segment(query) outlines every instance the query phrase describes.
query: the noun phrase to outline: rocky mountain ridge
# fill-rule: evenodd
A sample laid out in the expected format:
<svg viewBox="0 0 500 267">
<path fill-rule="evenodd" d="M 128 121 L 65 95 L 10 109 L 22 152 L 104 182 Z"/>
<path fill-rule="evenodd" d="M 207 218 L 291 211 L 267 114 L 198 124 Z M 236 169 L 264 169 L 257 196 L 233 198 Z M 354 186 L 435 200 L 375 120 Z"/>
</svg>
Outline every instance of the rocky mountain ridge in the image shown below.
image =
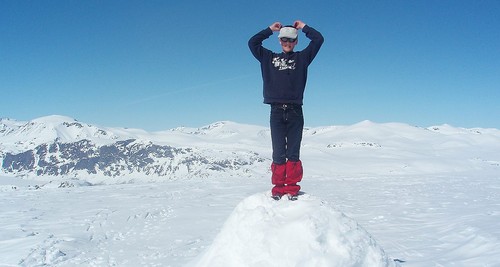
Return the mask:
<svg viewBox="0 0 500 267">
<path fill-rule="evenodd" d="M 81 123 L 73 119 L 60 116 L 49 116 L 24 123 L 8 120 L 2 120 L 0 124 L 0 153 L 1 171 L 6 175 L 30 177 L 66 177 L 87 179 L 91 177 L 119 178 L 126 179 L 130 177 L 156 177 L 162 179 L 171 179 L 197 177 L 206 177 L 212 175 L 249 175 L 253 165 L 262 164 L 267 159 L 254 152 L 246 150 L 240 151 L 229 151 L 208 149 L 187 144 L 183 146 L 162 144 L 166 141 L 155 142 L 148 140 L 148 133 L 139 130 L 115 129 L 104 129 L 88 124 Z M 184 134 L 185 135 L 199 135 L 204 129 Z M 222 127 L 225 123 L 216 123 L 208 129 Z M 171 143 L 180 143 L 175 140 Z"/>
</svg>

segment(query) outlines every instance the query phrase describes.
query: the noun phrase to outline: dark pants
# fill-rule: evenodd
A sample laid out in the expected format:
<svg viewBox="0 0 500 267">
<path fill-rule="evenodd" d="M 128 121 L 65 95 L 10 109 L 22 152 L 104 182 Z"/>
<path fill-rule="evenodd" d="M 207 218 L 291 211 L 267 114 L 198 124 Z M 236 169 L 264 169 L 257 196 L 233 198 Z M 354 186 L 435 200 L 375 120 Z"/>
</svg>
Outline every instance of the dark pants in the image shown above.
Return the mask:
<svg viewBox="0 0 500 267">
<path fill-rule="evenodd" d="M 304 122 L 303 113 L 301 105 L 291 104 L 271 104 L 270 124 L 273 153 L 273 162 L 276 164 L 285 164 L 287 160 L 295 162 L 299 161 L 300 151 Z"/>
</svg>

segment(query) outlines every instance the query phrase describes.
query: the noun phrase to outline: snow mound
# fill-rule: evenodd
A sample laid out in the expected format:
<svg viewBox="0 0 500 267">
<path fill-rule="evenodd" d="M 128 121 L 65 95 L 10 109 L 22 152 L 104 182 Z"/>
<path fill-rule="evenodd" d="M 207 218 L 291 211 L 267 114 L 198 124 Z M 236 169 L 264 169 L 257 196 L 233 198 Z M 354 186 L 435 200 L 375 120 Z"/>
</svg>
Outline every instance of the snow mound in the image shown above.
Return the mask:
<svg viewBox="0 0 500 267">
<path fill-rule="evenodd" d="M 266 266 L 356 266 L 395 266 L 394 262 L 389 259 L 382 248 L 378 246 L 373 238 L 353 220 L 330 207 L 323 201 L 307 194 L 301 195 L 297 201 L 291 201 L 284 199 L 277 201 L 273 200 L 268 193 L 259 193 L 244 199 L 235 209 L 210 247 L 194 262 L 189 266 L 253 266 L 257 267 Z"/>
</svg>

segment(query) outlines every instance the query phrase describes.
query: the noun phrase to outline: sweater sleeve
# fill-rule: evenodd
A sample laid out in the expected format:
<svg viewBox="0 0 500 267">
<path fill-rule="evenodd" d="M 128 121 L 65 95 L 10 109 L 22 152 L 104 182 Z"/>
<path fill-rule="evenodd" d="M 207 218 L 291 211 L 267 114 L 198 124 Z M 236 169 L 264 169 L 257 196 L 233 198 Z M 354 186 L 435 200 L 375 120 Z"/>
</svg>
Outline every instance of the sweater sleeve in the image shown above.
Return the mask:
<svg viewBox="0 0 500 267">
<path fill-rule="evenodd" d="M 309 58 L 309 62 L 312 62 L 315 57 L 319 51 L 324 41 L 324 38 L 320 32 L 311 27 L 307 25 L 301 30 L 306 34 L 304 35 L 311 40 L 309 44 L 303 51 L 304 52 L 308 54 Z"/>
<path fill-rule="evenodd" d="M 253 36 L 252 36 L 248 42 L 248 47 L 249 45 L 250 50 L 254 56 L 259 62 L 263 59 L 266 54 L 272 53 L 271 51 L 267 49 L 262 46 L 262 42 L 273 34 L 273 31 L 268 27 Z"/>
</svg>

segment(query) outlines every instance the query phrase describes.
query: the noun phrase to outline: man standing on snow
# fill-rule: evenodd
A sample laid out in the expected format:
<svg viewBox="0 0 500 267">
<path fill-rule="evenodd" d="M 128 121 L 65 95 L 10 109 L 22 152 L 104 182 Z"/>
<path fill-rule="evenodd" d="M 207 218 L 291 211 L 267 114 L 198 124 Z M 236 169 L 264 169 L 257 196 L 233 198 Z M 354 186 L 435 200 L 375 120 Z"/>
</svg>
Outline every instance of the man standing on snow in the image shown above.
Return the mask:
<svg viewBox="0 0 500 267">
<path fill-rule="evenodd" d="M 300 20 L 289 26 L 282 26 L 281 22 L 276 22 L 252 37 L 248 43 L 250 49 L 255 58 L 260 62 L 263 81 L 264 103 L 271 105 L 270 123 L 273 153 L 273 161 L 271 166 L 272 174 L 272 197 L 277 200 L 286 194 L 291 199 L 295 200 L 301 187 L 297 183 L 301 181 L 303 174 L 302 164 L 299 158 L 304 122 L 302 108 L 304 91 L 306 84 L 308 67 L 317 54 L 324 40 L 320 33 Z M 262 42 L 279 30 L 278 37 L 283 51 L 279 53 L 274 53 L 262 46 Z M 302 30 L 311 41 L 303 51 L 293 52 L 298 42 L 298 30 Z"/>
</svg>

